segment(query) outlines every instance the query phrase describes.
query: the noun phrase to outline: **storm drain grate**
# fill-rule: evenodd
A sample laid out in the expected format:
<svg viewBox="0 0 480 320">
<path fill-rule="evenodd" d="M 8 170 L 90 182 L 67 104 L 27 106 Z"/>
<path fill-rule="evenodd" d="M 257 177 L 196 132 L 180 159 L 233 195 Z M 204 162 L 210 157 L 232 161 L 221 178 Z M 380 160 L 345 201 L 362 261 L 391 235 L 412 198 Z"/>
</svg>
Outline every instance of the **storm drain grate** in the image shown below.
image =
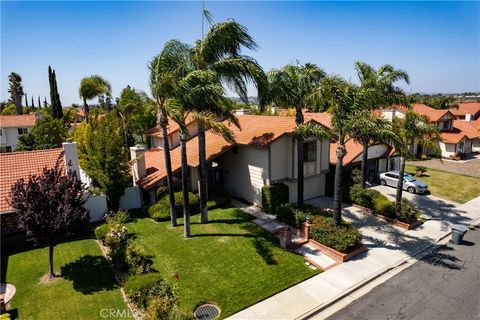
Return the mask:
<svg viewBox="0 0 480 320">
<path fill-rule="evenodd" d="M 195 309 L 194 314 L 195 318 L 199 320 L 213 320 L 217 318 L 220 314 L 220 309 L 216 306 L 212 304 L 203 304 Z"/>
</svg>

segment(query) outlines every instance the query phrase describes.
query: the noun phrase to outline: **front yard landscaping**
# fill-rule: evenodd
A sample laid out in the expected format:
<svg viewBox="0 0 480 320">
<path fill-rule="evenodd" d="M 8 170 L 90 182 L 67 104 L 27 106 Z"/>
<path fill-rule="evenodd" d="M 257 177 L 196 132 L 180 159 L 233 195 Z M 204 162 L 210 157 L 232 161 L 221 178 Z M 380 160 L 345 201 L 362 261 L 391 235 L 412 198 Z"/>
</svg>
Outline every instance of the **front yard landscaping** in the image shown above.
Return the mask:
<svg viewBox="0 0 480 320">
<path fill-rule="evenodd" d="M 178 280 L 180 307 L 191 313 L 196 306 L 204 302 L 209 302 L 219 305 L 222 319 L 318 273 L 318 271 L 306 267 L 304 257 L 280 248 L 274 237 L 251 222 L 250 216 L 235 208 L 210 210 L 208 224 L 200 224 L 198 215 L 192 217 L 191 231 L 193 236 L 187 239 L 183 238 L 183 226 L 172 228 L 169 221 L 156 222 L 150 218 L 136 218 L 126 225 L 135 242 L 143 246 L 152 257 L 154 268 L 172 285 Z M 178 219 L 180 225 L 183 219 Z"/>
<path fill-rule="evenodd" d="M 480 179 L 475 177 L 452 173 L 444 171 L 432 169 L 428 169 L 421 177 L 417 178 L 428 184 L 430 191 L 433 195 L 460 203 L 464 203 L 480 195 Z M 406 165 L 406 172 L 415 175 L 415 166 L 411 165 Z"/>
<path fill-rule="evenodd" d="M 123 300 L 112 271 L 94 239 L 84 239 L 56 245 L 54 259 L 55 273 L 63 276 L 49 280 L 45 279 L 49 269 L 48 256 L 48 248 L 35 249 L 2 257 L 2 280 L 12 284 L 16 287 L 17 292 L 9 306 L 9 310 L 16 309 L 19 319 L 99 319 L 103 309 L 121 310 L 117 313 L 120 319 L 122 314 L 128 317 L 128 308 Z"/>
</svg>

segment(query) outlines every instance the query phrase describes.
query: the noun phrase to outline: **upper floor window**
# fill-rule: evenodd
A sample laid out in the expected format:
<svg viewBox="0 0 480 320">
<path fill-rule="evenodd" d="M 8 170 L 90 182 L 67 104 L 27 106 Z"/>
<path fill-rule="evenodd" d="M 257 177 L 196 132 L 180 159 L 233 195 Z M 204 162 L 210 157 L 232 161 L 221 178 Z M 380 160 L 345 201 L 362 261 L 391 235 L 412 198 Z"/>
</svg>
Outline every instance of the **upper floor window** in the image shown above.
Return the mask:
<svg viewBox="0 0 480 320">
<path fill-rule="evenodd" d="M 0 129 L 0 137 L 3 136 L 3 131 L 4 130 Z"/>
<path fill-rule="evenodd" d="M 26 128 L 18 128 L 18 134 L 21 135 L 28 134 L 28 129 Z"/>
<path fill-rule="evenodd" d="M 311 162 L 316 161 L 316 141 L 311 141 L 307 142 L 304 142 L 303 145 L 303 161 L 306 162 Z"/>
<path fill-rule="evenodd" d="M 0 148 L 0 153 L 7 153 L 12 152 L 12 147 L 10 146 L 3 146 L 1 147 Z"/>
</svg>

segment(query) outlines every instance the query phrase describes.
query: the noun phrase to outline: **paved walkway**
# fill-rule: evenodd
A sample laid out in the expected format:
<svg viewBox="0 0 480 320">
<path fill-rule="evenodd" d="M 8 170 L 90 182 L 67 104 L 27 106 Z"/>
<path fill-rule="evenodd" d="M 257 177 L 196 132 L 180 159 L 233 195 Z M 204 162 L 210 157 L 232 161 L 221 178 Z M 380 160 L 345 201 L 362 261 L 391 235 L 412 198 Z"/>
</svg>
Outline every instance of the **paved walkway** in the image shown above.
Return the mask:
<svg viewBox="0 0 480 320">
<path fill-rule="evenodd" d="M 458 161 L 454 160 L 438 159 L 434 158 L 434 159 L 419 161 L 407 161 L 407 164 L 415 166 L 424 166 L 428 168 L 436 169 L 454 173 L 463 174 L 471 176 L 480 177 L 480 155 L 476 154 L 473 154 L 471 159 Z"/>
<path fill-rule="evenodd" d="M 343 217 L 359 228 L 363 236 L 363 241 L 367 248 L 367 252 L 347 262 L 336 266 L 248 308 L 230 317 L 229 319 L 269 319 L 273 320 L 292 319 L 303 319 L 327 306 L 373 279 L 396 267 L 409 258 L 417 255 L 450 232 L 449 227 L 450 223 L 474 223 L 474 219 L 480 218 L 480 196 L 462 205 L 458 205 L 438 198 L 427 197 L 427 199 L 415 199 L 420 209 L 433 214 L 435 218 L 425 223 L 416 229 L 407 231 L 394 227 L 388 223 L 376 220 L 373 216 L 360 212 L 357 208 L 344 206 L 343 211 Z M 311 200 L 307 202 L 319 207 L 332 208 L 334 199 L 323 197 Z M 436 204 L 436 209 L 432 208 L 432 204 Z M 390 191 L 382 190 L 388 194 Z"/>
</svg>

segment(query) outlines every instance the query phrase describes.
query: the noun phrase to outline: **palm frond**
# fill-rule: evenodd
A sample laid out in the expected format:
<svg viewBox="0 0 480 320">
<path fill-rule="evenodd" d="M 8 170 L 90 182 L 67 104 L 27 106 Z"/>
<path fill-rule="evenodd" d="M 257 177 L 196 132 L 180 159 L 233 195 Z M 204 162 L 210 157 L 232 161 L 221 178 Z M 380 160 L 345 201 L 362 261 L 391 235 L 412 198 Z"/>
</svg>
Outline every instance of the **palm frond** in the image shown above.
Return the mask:
<svg viewBox="0 0 480 320">
<path fill-rule="evenodd" d="M 233 133 L 231 129 L 226 126 L 223 122 L 219 122 L 216 118 L 215 115 L 209 112 L 196 112 L 191 114 L 193 120 L 203 127 L 207 130 L 209 130 L 215 134 L 222 136 L 226 141 L 232 144 L 235 144 L 235 138 Z"/>
<path fill-rule="evenodd" d="M 314 138 L 318 140 L 329 140 L 333 138 L 332 132 L 327 128 L 322 125 L 317 123 L 311 120 L 310 122 L 297 126 L 294 131 L 293 135 L 296 140 L 305 140 L 310 138 Z"/>
</svg>

